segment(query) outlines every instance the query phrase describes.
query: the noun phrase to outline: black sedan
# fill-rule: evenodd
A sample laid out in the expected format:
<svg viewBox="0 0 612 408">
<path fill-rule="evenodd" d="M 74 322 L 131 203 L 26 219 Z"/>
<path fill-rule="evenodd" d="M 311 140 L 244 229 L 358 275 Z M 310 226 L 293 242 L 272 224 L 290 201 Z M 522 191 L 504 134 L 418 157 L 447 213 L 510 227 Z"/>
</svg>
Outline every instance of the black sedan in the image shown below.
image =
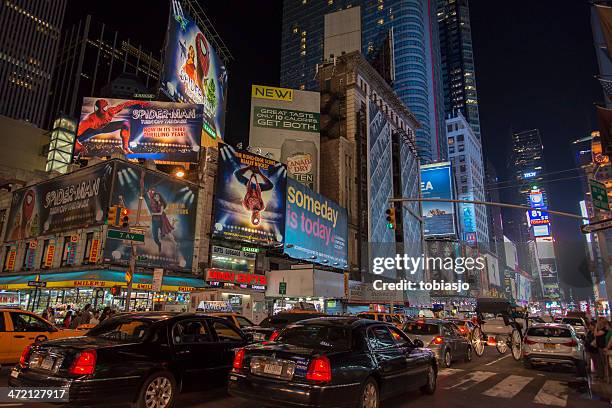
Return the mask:
<svg viewBox="0 0 612 408">
<path fill-rule="evenodd" d="M 302 320 L 325 316 L 324 314 L 317 312 L 290 312 L 282 312 L 266 318 L 257 326 L 253 326 L 243 329 L 244 332 L 252 335 L 255 341 L 273 340 L 280 332 L 283 329 L 288 325 Z"/>
<path fill-rule="evenodd" d="M 423 344 L 418 340 L 413 343 L 403 332 L 391 324 L 352 317 L 326 317 L 306 320 L 287 326 L 273 341 L 250 345 L 237 351 L 229 378 L 228 389 L 231 395 L 270 404 L 286 406 L 333 407 L 356 407 L 377 408 L 383 399 L 418 388 L 424 393 L 431 394 L 435 391 L 437 380 L 437 366 L 435 357 L 430 350 L 422 348 Z"/>
<path fill-rule="evenodd" d="M 171 407 L 178 392 L 200 389 L 208 385 L 223 384 L 232 365 L 236 349 L 249 343 L 249 337 L 225 319 L 200 314 L 151 312 L 147 313 L 125 314 L 105 320 L 84 336 L 50 341 L 30 346 L 24 350 L 19 364 L 11 371 L 8 384 L 13 387 L 68 387 L 70 403 L 76 405 L 105 405 L 132 403 L 137 407 L 151 407 L 162 408 Z"/>
</svg>

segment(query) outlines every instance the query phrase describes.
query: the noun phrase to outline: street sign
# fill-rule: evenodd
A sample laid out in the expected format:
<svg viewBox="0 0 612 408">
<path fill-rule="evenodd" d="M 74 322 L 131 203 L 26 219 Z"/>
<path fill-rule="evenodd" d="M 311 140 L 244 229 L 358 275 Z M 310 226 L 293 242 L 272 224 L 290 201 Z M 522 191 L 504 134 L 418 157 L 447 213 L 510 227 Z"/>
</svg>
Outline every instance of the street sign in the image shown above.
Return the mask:
<svg viewBox="0 0 612 408">
<path fill-rule="evenodd" d="M 602 183 L 596 180 L 590 179 L 589 182 L 591 193 L 591 197 L 593 205 L 595 208 L 606 211 L 609 211 L 609 204 L 606 186 Z"/>
<path fill-rule="evenodd" d="M 109 229 L 107 234 L 108 238 L 125 240 L 139 242 L 144 242 L 145 239 L 144 234 L 130 232 L 124 231 L 119 230 Z"/>
<path fill-rule="evenodd" d="M 38 287 L 38 288 L 42 287 L 46 287 L 47 283 L 48 282 L 38 281 L 28 281 L 28 286 L 33 287 Z"/>
<path fill-rule="evenodd" d="M 261 249 L 256 247 L 243 247 L 240 249 L 244 252 L 255 253 L 257 253 L 261 252 Z"/>
<path fill-rule="evenodd" d="M 286 295 L 287 282 L 279 282 L 279 294 L 282 295 Z"/>
<path fill-rule="evenodd" d="M 612 228 L 612 217 L 611 219 L 607 219 L 599 221 L 596 221 L 589 224 L 585 224 L 581 225 L 581 230 L 583 234 L 588 234 L 594 232 Z"/>
</svg>

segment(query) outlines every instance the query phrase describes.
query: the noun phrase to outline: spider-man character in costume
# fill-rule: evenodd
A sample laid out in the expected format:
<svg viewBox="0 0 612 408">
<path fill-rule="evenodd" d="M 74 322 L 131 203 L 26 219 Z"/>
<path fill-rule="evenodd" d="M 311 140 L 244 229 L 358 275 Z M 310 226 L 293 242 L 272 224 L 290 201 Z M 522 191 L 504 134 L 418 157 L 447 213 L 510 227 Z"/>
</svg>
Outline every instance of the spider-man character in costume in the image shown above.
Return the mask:
<svg viewBox="0 0 612 408">
<path fill-rule="evenodd" d="M 247 190 L 245 196 L 242 201 L 242 204 L 245 209 L 251 212 L 251 223 L 256 226 L 260 224 L 261 220 L 261 214 L 265 209 L 266 207 L 262 197 L 262 191 L 272 190 L 274 184 L 264 175 L 260 171 L 259 167 L 253 166 L 249 166 L 244 168 L 236 170 L 234 174 L 239 182 L 245 185 Z M 248 179 L 245 175 L 248 171 L 252 171 L 250 176 Z M 262 182 L 258 182 L 258 176 L 262 178 Z"/>
<path fill-rule="evenodd" d="M 98 99 L 95 103 L 94 112 L 88 115 L 79 124 L 77 135 L 77 140 L 75 146 L 75 155 L 85 150 L 82 143 L 100 134 L 111 133 L 119 130 L 122 141 L 122 147 L 125 154 L 133 153 L 129 147 L 130 133 L 130 126 L 128 121 L 113 121 L 114 116 L 121 112 L 125 108 L 139 105 L 143 107 L 147 106 L 151 103 L 142 101 L 127 101 L 118 105 L 109 107 L 108 101 L 104 99 Z"/>
</svg>

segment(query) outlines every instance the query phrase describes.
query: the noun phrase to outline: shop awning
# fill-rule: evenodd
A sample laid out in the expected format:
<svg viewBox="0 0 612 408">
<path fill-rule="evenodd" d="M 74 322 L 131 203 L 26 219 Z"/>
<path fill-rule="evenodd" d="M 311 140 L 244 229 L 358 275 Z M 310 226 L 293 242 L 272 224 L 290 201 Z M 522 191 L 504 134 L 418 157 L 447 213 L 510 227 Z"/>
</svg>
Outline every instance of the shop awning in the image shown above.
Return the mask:
<svg viewBox="0 0 612 408">
<path fill-rule="evenodd" d="M 89 270 L 87 271 L 81 271 L 57 273 L 39 274 L 41 282 L 46 282 L 46 288 L 84 288 L 121 286 L 126 287 L 125 276 L 125 271 L 103 270 Z M 162 283 L 162 291 L 171 292 L 190 292 L 207 286 L 203 280 L 191 277 L 164 276 Z M 0 290 L 23 289 L 33 289 L 29 286 L 27 282 L 36 280 L 38 274 L 24 274 L 22 275 L 0 276 Z M 144 274 L 134 274 L 133 290 L 152 290 L 152 275 Z"/>
</svg>

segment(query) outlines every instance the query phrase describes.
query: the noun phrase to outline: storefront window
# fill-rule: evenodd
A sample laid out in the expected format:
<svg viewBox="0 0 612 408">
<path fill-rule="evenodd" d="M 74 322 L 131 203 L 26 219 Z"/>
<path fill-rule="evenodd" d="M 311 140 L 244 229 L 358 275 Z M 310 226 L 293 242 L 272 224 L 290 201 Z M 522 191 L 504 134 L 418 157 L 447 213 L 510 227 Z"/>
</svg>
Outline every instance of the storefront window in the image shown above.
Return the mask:
<svg viewBox="0 0 612 408">
<path fill-rule="evenodd" d="M 86 237 L 86 241 L 83 258 L 83 264 L 87 264 L 89 263 L 91 248 L 93 240 L 94 233 L 93 232 L 89 232 Z"/>
</svg>

